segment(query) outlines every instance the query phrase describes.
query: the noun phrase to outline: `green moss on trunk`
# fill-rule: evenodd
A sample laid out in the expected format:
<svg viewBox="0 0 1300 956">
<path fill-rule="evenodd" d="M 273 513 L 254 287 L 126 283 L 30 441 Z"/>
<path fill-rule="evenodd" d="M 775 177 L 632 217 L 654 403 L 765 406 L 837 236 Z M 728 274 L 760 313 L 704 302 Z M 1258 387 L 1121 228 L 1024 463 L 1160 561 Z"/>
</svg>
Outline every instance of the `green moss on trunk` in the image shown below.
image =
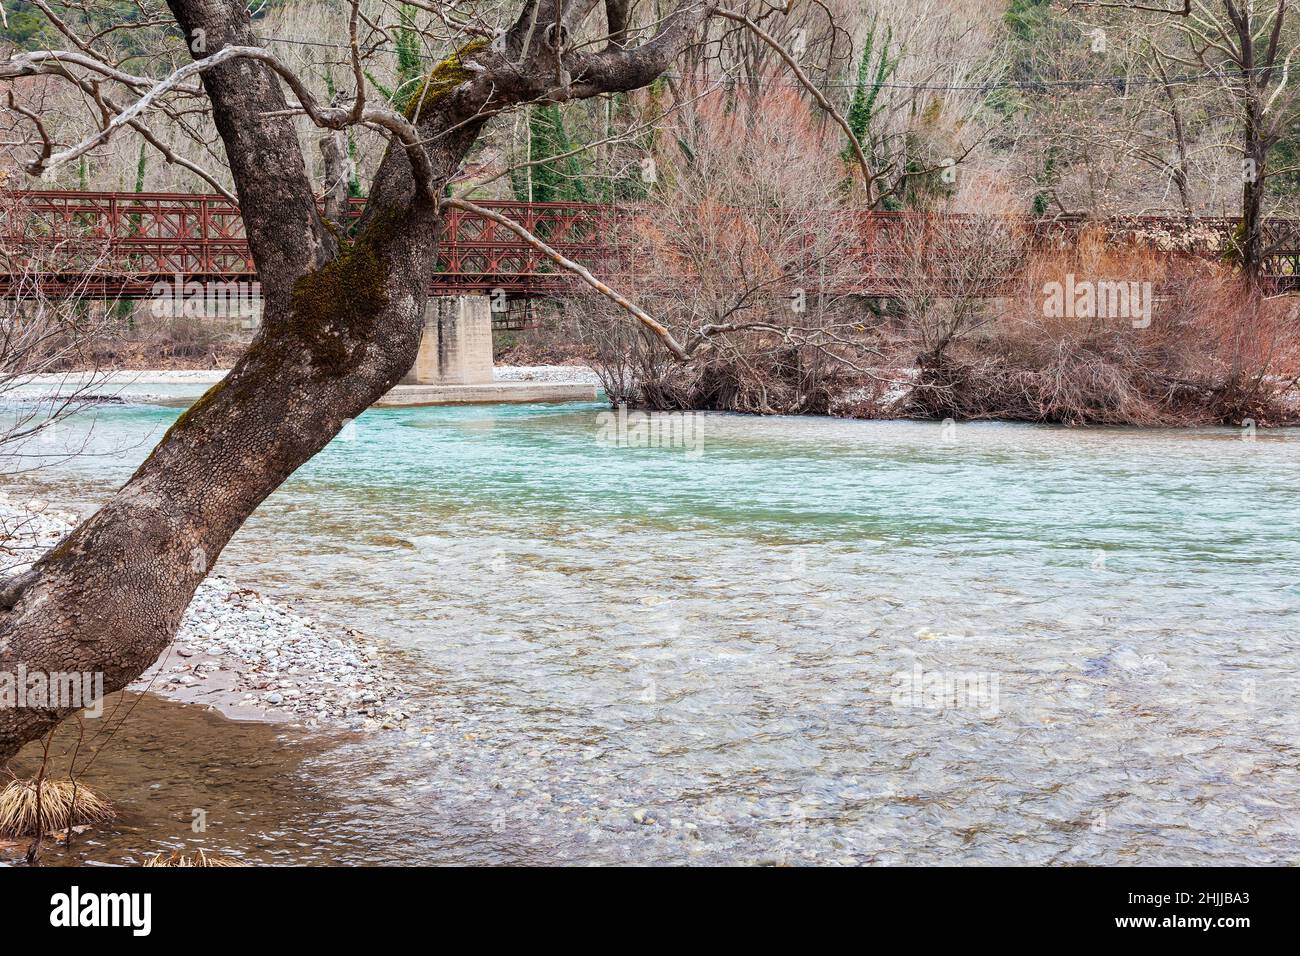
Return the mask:
<svg viewBox="0 0 1300 956">
<path fill-rule="evenodd" d="M 464 66 L 463 62 L 490 45 L 487 39 L 480 38 L 466 44 L 436 65 L 424 79 L 418 90 L 410 98 L 404 110 L 407 120 L 413 120 L 418 115 L 424 114 L 437 99 L 474 77 L 475 73 Z"/>
<path fill-rule="evenodd" d="M 291 313 L 284 329 L 306 347 L 314 367 L 335 376 L 344 374 L 356 366 L 378 315 L 388 304 L 385 252 L 397 221 L 396 214 L 382 213 L 374 220 L 354 243 L 344 246 L 338 257 L 324 266 L 301 277 L 294 286 Z"/>
</svg>

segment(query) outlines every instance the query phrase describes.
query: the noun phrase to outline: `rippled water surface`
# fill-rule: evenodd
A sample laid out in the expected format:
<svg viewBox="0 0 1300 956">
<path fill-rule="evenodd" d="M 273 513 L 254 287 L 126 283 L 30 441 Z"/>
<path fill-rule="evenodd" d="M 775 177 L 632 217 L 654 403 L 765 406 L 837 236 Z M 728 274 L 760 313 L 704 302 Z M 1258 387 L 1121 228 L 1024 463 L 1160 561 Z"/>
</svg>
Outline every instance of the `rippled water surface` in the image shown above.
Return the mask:
<svg viewBox="0 0 1300 956">
<path fill-rule="evenodd" d="M 698 455 L 678 449 L 617 448 L 598 443 L 598 405 L 372 410 L 272 497 L 228 547 L 218 569 L 283 600 L 402 648 L 410 672 L 402 676 L 428 704 L 410 732 L 333 740 L 216 721 L 190 743 L 172 742 L 169 761 L 120 759 L 102 788 L 146 788 L 150 777 L 215 756 L 224 803 L 282 825 L 283 844 L 267 843 L 271 826 L 212 828 L 204 845 L 262 862 L 557 862 L 1300 863 L 1300 433 L 1261 433 L 1253 442 L 1232 431 L 1064 430 L 1014 425 L 940 425 L 707 416 Z M 108 408 L 97 413 L 90 450 L 101 452 L 5 483 L 88 509 L 128 475 L 177 409 L 156 406 Z M 103 836 L 86 854 L 125 863 L 144 843 L 154 848 L 190 831 L 175 799 L 143 800 L 131 833 Z M 283 733 L 291 767 L 241 776 L 228 770 Z M 187 708 L 152 701 L 122 749 L 146 747 L 151 730 Z"/>
</svg>

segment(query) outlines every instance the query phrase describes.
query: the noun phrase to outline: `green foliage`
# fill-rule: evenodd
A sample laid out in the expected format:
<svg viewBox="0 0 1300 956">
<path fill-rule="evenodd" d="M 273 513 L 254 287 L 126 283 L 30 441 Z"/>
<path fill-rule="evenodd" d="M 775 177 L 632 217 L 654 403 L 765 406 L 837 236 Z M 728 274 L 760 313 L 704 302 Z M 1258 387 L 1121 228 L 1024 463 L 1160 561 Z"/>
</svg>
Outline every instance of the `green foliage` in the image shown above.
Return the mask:
<svg viewBox="0 0 1300 956">
<path fill-rule="evenodd" d="M 134 192 L 143 193 L 147 166 L 147 154 L 148 144 L 142 139 L 140 146 Z M 142 218 L 139 213 L 134 213 L 129 217 L 130 235 L 139 235 L 141 230 Z"/>
<path fill-rule="evenodd" d="M 350 198 L 360 198 L 364 195 L 359 178 L 358 172 L 359 164 L 357 143 L 350 130 L 347 139 L 348 154 L 351 161 L 351 173 L 348 184 L 348 193 Z"/>
<path fill-rule="evenodd" d="M 1011 0 L 1009 7 L 1004 16 L 1004 21 L 1013 37 L 1020 40 L 1033 41 L 1043 30 L 1045 25 L 1053 15 L 1050 9 L 1051 0 Z"/>
<path fill-rule="evenodd" d="M 399 9 L 399 23 L 396 43 L 397 71 L 391 86 L 381 81 L 369 71 L 365 71 L 366 78 L 394 108 L 403 113 L 413 113 L 412 105 L 425 79 L 423 66 L 424 60 L 421 50 L 420 35 L 415 22 L 415 8 L 404 2 Z M 447 59 L 434 72 L 447 65 L 452 58 Z M 330 77 L 330 92 L 333 96 L 333 83 Z"/>
<path fill-rule="evenodd" d="M 389 97 L 395 107 L 400 111 L 406 111 L 423 77 L 423 63 L 420 47 L 420 35 L 415 25 L 414 8 L 407 4 L 402 4 L 399 10 L 399 26 L 397 36 L 396 52 L 398 61 L 396 85 Z"/>
<path fill-rule="evenodd" d="M 1004 16 L 1010 41 L 1005 47 L 1009 79 L 1026 84 L 1029 92 L 1041 91 L 1033 81 L 1074 78 L 1072 71 L 1081 65 L 1068 58 L 1063 60 L 1059 54 L 1073 49 L 1075 58 L 1086 48 L 1080 36 L 1080 25 L 1068 16 L 1060 5 L 1054 8 L 1049 0 L 1012 0 Z M 1013 103 L 1021 97 L 1009 95 L 1004 98 Z M 1084 54 L 1095 65 L 1095 54 Z"/>
<path fill-rule="evenodd" d="M 9 27 L 0 27 L 0 40 L 11 42 L 20 50 L 53 49 L 63 48 L 67 41 L 50 23 L 44 14 L 28 0 L 4 0 Z M 135 0 L 93 0 L 93 2 L 69 7 L 59 3 L 53 5 L 55 10 L 75 27 L 90 27 L 89 32 L 147 21 L 157 11 L 150 11 Z M 112 39 L 126 54 L 143 54 L 148 51 L 140 44 L 140 34 L 131 30 L 118 30 Z M 255 5 L 254 19 L 262 19 L 276 9 L 286 4 L 289 0 L 264 0 Z M 174 35 L 180 36 L 172 27 Z"/>
<path fill-rule="evenodd" d="M 895 48 L 891 27 L 887 24 L 882 27 L 878 18 L 873 18 L 867 32 L 858 65 L 847 121 L 872 167 L 879 169 L 883 163 L 899 170 L 897 177 L 886 189 L 880 201 L 882 209 L 895 211 L 907 208 L 923 208 L 955 192 L 955 184 L 945 180 L 942 165 L 931 144 L 941 119 L 944 104 L 940 95 L 931 96 L 917 120 L 918 125 L 903 137 L 901 149 L 887 140 L 877 121 L 886 105 L 880 102 L 882 92 L 895 74 L 904 51 Z M 840 158 L 849 166 L 856 167 L 857 161 L 851 142 L 846 142 Z"/>
<path fill-rule="evenodd" d="M 629 161 L 619 164 L 617 173 L 605 178 L 602 183 L 601 201 L 608 203 L 623 202 L 639 202 L 648 198 L 654 186 L 643 174 L 640 160 L 655 154 L 658 137 L 657 127 L 652 124 L 635 136 L 624 148 L 629 155 Z M 649 97 L 649 110 L 654 115 L 662 115 L 663 109 L 662 101 L 667 90 L 667 82 L 661 77 L 653 82 L 648 89 Z M 621 93 L 615 96 L 613 106 L 614 114 L 622 116 L 631 116 L 629 94 Z M 678 136 L 677 140 L 688 163 L 694 161 L 694 155 L 689 145 Z"/>
<path fill-rule="evenodd" d="M 1058 89 L 1046 85 L 1054 81 L 1073 80 L 1089 74 L 1105 75 L 1109 70 L 1105 57 L 1089 51 L 1086 27 L 1066 14 L 1060 4 L 1053 8 L 1050 0 L 1011 0 L 1003 19 L 1012 38 L 1006 49 L 1009 62 L 1008 79 L 1021 84 L 1018 88 L 995 92 L 988 100 L 991 109 L 1008 120 L 1020 114 L 1033 124 L 1063 108 Z M 1066 152 L 1043 137 L 1033 142 L 1040 148 L 1034 180 L 1037 188 L 1030 207 L 1034 216 L 1041 217 L 1047 215 L 1052 202 L 1054 190 L 1069 167 L 1080 158 L 1077 151 Z M 1114 71 L 1124 73 L 1122 65 Z"/>
<path fill-rule="evenodd" d="M 1051 146 L 1046 151 L 1043 158 L 1043 170 L 1036 180 L 1041 189 L 1034 196 L 1032 204 L 1032 212 L 1034 216 L 1040 218 L 1046 215 L 1050 205 L 1051 190 L 1057 183 L 1059 176 L 1058 167 L 1059 147 Z"/>
<path fill-rule="evenodd" d="M 0 27 L 0 38 L 13 44 L 23 50 L 32 50 L 50 46 L 56 34 L 46 18 L 40 11 L 25 0 L 16 0 L 6 5 L 8 24 L 7 28 Z"/>
<path fill-rule="evenodd" d="M 142 139 L 140 146 L 134 191 L 138 193 L 144 192 L 144 187 L 147 168 L 147 143 Z"/>
<path fill-rule="evenodd" d="M 847 119 L 849 126 L 871 161 L 875 160 L 875 148 L 870 127 L 880 111 L 877 102 L 881 91 L 898 66 L 899 58 L 897 54 L 891 55 L 892 27 L 886 25 L 883 36 L 878 36 L 879 19 L 874 17 L 865 38 L 863 50 L 859 63 L 853 97 Z M 843 157 L 846 163 L 857 162 L 851 141 L 844 146 Z"/>
<path fill-rule="evenodd" d="M 937 200 L 949 199 L 956 191 L 955 180 L 949 182 L 944 179 L 945 167 L 935 160 L 922 135 L 910 131 L 904 138 L 903 159 L 903 170 L 892 192 L 881 200 L 881 207 L 887 211 L 899 211 L 909 209 L 923 209 L 935 205 Z"/>
<path fill-rule="evenodd" d="M 1300 115 L 1291 125 L 1290 133 L 1284 136 L 1270 152 L 1268 159 L 1269 167 L 1283 172 L 1269 176 L 1266 182 L 1270 195 L 1278 199 L 1289 200 L 1288 204 L 1293 211 L 1300 202 Z"/>
<path fill-rule="evenodd" d="M 367 70 L 363 73 L 371 85 L 375 87 L 390 104 L 394 102 L 395 94 L 393 88 L 387 86 L 378 80 L 370 71 Z"/>
<path fill-rule="evenodd" d="M 524 156 L 515 155 L 510 176 L 511 189 L 517 200 L 614 203 L 643 201 L 654 187 L 643 174 L 642 160 L 654 154 L 658 132 L 647 116 L 663 115 L 662 100 L 668 88 L 665 79 L 659 77 L 644 90 L 649 99 L 639 114 L 634 110 L 630 93 L 618 93 L 605 100 L 565 109 L 553 104 L 532 106 L 528 113 L 528 145 Z M 606 143 L 599 153 L 582 148 L 596 141 L 605 141 L 637 125 L 645 127 L 613 144 Z"/>
<path fill-rule="evenodd" d="M 530 144 L 528 162 L 535 164 L 512 172 L 512 186 L 517 198 L 523 201 L 546 202 L 574 201 L 587 202 L 591 199 L 584 177 L 584 166 L 581 155 L 563 156 L 576 148 L 566 129 L 562 112 L 557 104 L 534 105 L 529 112 Z"/>
<path fill-rule="evenodd" d="M 675 137 L 675 141 L 683 157 L 687 167 L 693 166 L 696 159 L 696 150 L 684 138 L 679 135 Z"/>
</svg>

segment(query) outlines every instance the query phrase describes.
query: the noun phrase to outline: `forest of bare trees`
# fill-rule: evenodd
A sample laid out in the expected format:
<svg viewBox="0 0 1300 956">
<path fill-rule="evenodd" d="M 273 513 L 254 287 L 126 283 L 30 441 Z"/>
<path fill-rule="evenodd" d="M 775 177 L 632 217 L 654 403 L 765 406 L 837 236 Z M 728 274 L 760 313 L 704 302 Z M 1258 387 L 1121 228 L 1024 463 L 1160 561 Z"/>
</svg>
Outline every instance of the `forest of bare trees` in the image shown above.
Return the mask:
<svg viewBox="0 0 1300 956">
<path fill-rule="evenodd" d="M 1240 215 L 1248 161 L 1264 215 L 1292 212 L 1300 180 L 1294 67 L 1298 15 L 1290 3 L 1249 5 L 1251 49 L 1243 51 L 1231 1 L 1198 2 L 1191 17 L 1107 4 L 988 0 L 956 5 L 933 0 L 909 0 L 895 5 L 790 4 L 771 36 L 795 55 L 805 76 L 856 130 L 873 171 L 872 202 L 880 208 L 988 207 L 992 192 L 1007 210 L 1105 214 L 1170 213 Z M 487 128 L 456 180 L 479 197 L 605 200 L 642 197 L 641 159 L 665 139 L 658 121 L 712 85 L 752 100 L 774 84 L 819 105 L 771 45 L 723 19 L 647 89 L 560 107 L 542 104 L 508 112 Z M 115 137 L 45 175 L 43 185 L 110 190 L 230 190 L 233 183 L 203 110 L 191 110 L 177 123 L 155 121 L 157 134 Z M 109 61 L 176 64 L 185 50 L 164 11 L 126 2 L 82 5 L 21 1 L 5 34 L 14 52 L 78 45 L 57 28 L 80 26 Z M 377 98 L 400 104 L 425 70 L 472 33 L 472 20 L 437 15 L 442 6 L 370 0 L 359 5 L 368 34 L 361 74 Z M 312 78 L 323 104 L 352 86 L 346 5 L 312 0 L 281 0 L 256 6 L 255 33 L 287 66 Z M 29 69 L 12 82 L 18 106 L 38 111 L 55 137 L 83 130 L 96 111 L 129 101 L 101 82 L 82 89 Z M 356 195 L 367 193 L 385 144 L 381 133 L 362 127 L 342 135 L 342 184 Z M 294 121 L 317 189 L 326 190 L 326 139 L 305 116 Z M 19 136 L 26 124 L 20 112 L 7 111 L 4 122 Z M 11 175 L 20 156 L 9 151 L 4 160 Z M 842 134 L 837 145 L 849 159 L 853 153 Z M 820 109 L 818 123 L 835 126 Z"/>
<path fill-rule="evenodd" d="M 684 341 L 708 326 L 710 349 L 688 362 L 624 323 L 625 311 L 602 295 L 584 297 L 541 333 L 549 353 L 596 361 L 615 395 L 651 406 L 848 414 L 913 414 L 934 404 L 898 392 L 938 368 L 930 330 L 965 312 L 943 344 L 982 368 L 990 361 L 992 313 L 1038 310 L 1041 293 L 1021 283 L 1022 302 L 937 295 L 933 276 L 911 275 L 908 288 L 884 301 L 847 297 L 835 273 L 855 267 L 830 249 L 846 242 L 845 212 L 867 210 L 1061 218 L 1164 216 L 1189 235 L 1192 217 L 1234 217 L 1240 224 L 1207 237 L 1223 273 L 1255 277 L 1270 253 L 1266 220 L 1297 215 L 1300 200 L 1300 100 L 1292 74 L 1300 41 L 1300 14 L 1289 0 L 1267 5 L 1205 0 L 1161 12 L 1160 5 L 918 0 L 881 5 L 796 2 L 717 12 L 668 69 L 640 88 L 560 103 L 542 100 L 504 110 L 487 123 L 447 182 L 451 197 L 613 203 L 691 225 L 690 231 L 630 228 L 621 232 L 622 256 L 655 263 L 625 287 Z M 449 49 L 495 36 L 495 7 L 366 0 L 354 8 L 316 0 L 281 0 L 256 7 L 252 35 L 313 90 L 316 106 L 290 116 L 315 196 L 337 212 L 346 198 L 370 196 L 392 129 L 382 121 L 319 126 L 319 110 L 350 108 L 359 79 L 370 105 L 407 111 Z M 150 63 L 157 76 L 185 61 L 171 16 L 149 4 L 65 5 L 23 0 L 11 16 L 13 96 L 4 173 L 15 183 L 45 136 L 60 143 L 119 114 L 144 87 L 24 58 L 43 43 L 116 64 Z M 131 135 L 104 136 L 73 160 L 40 170 L 44 187 L 234 192 L 235 183 L 197 89 L 181 84 L 149 115 L 130 118 Z M 104 348 L 105 360 L 224 361 L 232 345 L 200 323 L 172 324 L 144 346 L 137 333 Z M 1072 412 L 1050 402 L 1018 406 L 1029 418 L 1088 421 L 1092 400 Z M 808 236 L 828 247 L 794 262 L 789 250 Z M 1287 418 L 1288 395 L 1269 396 L 1266 420 Z M 666 13 L 658 6 L 632 4 L 629 12 L 651 24 Z M 1238 411 L 1204 401 L 1200 415 L 1227 421 Z M 975 414 L 1010 415 L 1006 405 L 957 404 Z M 1021 376 L 1014 348 L 992 361 Z M 1261 381 L 1290 380 L 1271 358 Z M 1184 376 L 1156 368 L 1153 389 Z M 1138 415 L 1178 420 L 1188 406 Z M 727 233 L 730 250 L 713 245 L 708 229 Z M 813 311 L 793 312 L 787 300 L 798 293 Z M 743 157 L 783 155 L 755 169 Z M 956 234 L 945 239 L 950 255 L 963 240 Z"/>
</svg>

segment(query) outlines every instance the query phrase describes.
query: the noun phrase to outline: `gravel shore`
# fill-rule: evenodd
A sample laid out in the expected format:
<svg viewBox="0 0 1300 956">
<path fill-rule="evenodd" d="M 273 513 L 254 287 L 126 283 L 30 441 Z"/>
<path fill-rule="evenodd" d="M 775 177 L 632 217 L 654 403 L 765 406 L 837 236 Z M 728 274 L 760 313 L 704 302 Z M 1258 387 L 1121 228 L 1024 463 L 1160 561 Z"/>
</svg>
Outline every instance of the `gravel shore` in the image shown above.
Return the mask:
<svg viewBox="0 0 1300 956">
<path fill-rule="evenodd" d="M 38 374 L 21 378 L 18 384 L 29 385 L 93 386 L 107 388 L 117 386 L 139 384 L 212 384 L 224 378 L 229 369 L 155 370 L 144 370 L 128 369 L 106 370 L 74 371 Z"/>
<path fill-rule="evenodd" d="M 145 385 L 200 385 L 213 384 L 225 377 L 229 369 L 161 370 L 129 370 L 55 373 L 36 375 L 22 379 L 20 384 L 27 386 L 93 387 L 95 391 L 110 394 L 115 387 Z M 546 365 L 536 366 L 512 366 L 505 365 L 494 368 L 495 381 L 506 382 L 530 381 L 599 384 L 599 380 L 595 372 L 587 366 Z"/>
<path fill-rule="evenodd" d="M 541 366 L 497 366 L 494 370 L 495 380 L 499 382 L 544 382 L 590 384 L 599 385 L 600 379 L 594 370 L 586 366 L 543 365 Z"/>
<path fill-rule="evenodd" d="M 235 719 L 292 720 L 312 728 L 330 726 L 362 730 L 395 729 L 404 725 L 410 706 L 406 693 L 385 666 L 385 653 L 353 630 L 334 634 L 292 609 L 214 573 L 199 585 L 173 644 L 130 689 L 153 692 L 177 700 L 214 707 Z M 19 502 L 0 490 L 0 568 L 5 576 L 23 571 L 43 553 L 63 538 L 78 521 L 75 515 L 51 509 L 43 500 Z"/>
</svg>

